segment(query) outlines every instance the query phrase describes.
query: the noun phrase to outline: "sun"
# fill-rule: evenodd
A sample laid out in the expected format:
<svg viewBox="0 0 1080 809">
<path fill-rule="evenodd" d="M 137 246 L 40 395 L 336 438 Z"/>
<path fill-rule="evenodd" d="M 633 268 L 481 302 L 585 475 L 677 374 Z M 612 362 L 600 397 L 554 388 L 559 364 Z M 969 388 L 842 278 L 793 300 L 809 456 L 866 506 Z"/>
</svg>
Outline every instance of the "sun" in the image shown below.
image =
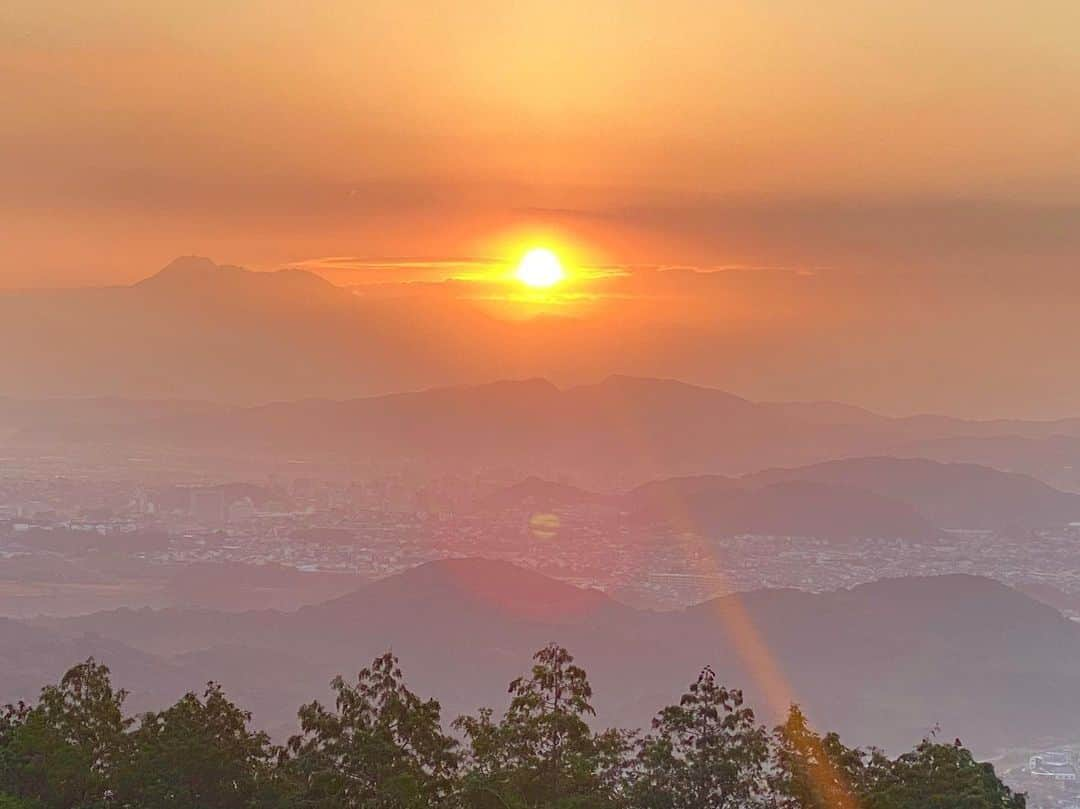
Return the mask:
<svg viewBox="0 0 1080 809">
<path fill-rule="evenodd" d="M 560 261 L 554 252 L 546 248 L 533 248 L 524 254 L 517 267 L 515 275 L 522 283 L 535 288 L 544 288 L 552 286 L 565 278 L 565 273 Z"/>
</svg>

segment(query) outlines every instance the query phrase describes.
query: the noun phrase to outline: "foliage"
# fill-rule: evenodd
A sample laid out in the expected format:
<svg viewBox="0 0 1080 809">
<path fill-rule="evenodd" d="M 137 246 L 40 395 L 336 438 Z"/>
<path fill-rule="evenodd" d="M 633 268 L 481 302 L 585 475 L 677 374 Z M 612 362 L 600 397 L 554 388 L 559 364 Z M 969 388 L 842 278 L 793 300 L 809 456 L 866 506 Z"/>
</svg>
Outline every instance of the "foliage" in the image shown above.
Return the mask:
<svg viewBox="0 0 1080 809">
<path fill-rule="evenodd" d="M 573 663 L 573 657 L 563 648 L 551 644 L 536 653 L 530 676 L 515 679 L 510 685 L 511 702 L 502 720 L 495 724 L 491 710 L 481 711 L 477 717 L 463 717 L 454 724 L 469 741 L 469 752 L 462 780 L 462 798 L 469 807 L 603 807 L 616 805 L 629 738 L 619 731 L 593 732 L 586 719 L 596 714 L 591 704 L 592 691 L 585 672 Z"/>
<path fill-rule="evenodd" d="M 295 790 L 294 801 L 305 807 L 384 809 L 422 809 L 439 806 L 451 795 L 459 760 L 456 741 L 443 733 L 440 722 L 440 704 L 434 700 L 423 701 L 405 687 L 397 659 L 388 653 L 360 672 L 355 685 L 347 684 L 340 676 L 331 683 L 336 693 L 336 710 L 330 711 L 316 701 L 299 709 L 302 733 L 290 739 L 284 763 Z"/>
<path fill-rule="evenodd" d="M 91 659 L 67 672 L 58 685 L 43 688 L 36 707 L 8 706 L 3 724 L 4 751 L 0 759 L 3 769 L 0 779 L 0 789 L 14 796 L 33 799 L 43 809 L 88 809 L 104 806 L 110 798 L 113 778 L 128 749 L 128 730 L 133 720 L 124 716 L 123 708 L 126 692 L 113 690 L 108 669 Z"/>
<path fill-rule="evenodd" d="M 166 809 L 170 807 L 189 809 L 242 809 L 272 805 L 273 752 L 267 734 L 248 730 L 251 714 L 236 707 L 224 695 L 219 685 L 210 682 L 201 697 L 190 692 L 164 712 L 146 714 L 131 739 L 131 754 L 117 776 L 116 796 L 118 804 L 137 806 L 141 809 Z"/>
<path fill-rule="evenodd" d="M 757 724 L 752 710 L 744 706 L 742 692 L 717 685 L 712 669 L 706 668 L 677 704 L 663 709 L 653 722 L 652 733 L 640 742 L 637 759 L 637 774 L 632 789 L 634 805 L 649 809 L 722 809 L 765 806 L 767 802 L 766 766 L 769 756 L 769 741 L 767 731 Z"/>
<path fill-rule="evenodd" d="M 885 774 L 879 787 L 866 798 L 867 809 L 1024 809 L 1025 801 L 1024 796 L 1015 794 L 996 777 L 992 764 L 976 762 L 969 751 L 958 740 L 953 744 L 941 744 L 926 738 L 912 751 L 899 757 Z"/>
<path fill-rule="evenodd" d="M 792 706 L 785 722 L 775 729 L 773 736 L 772 767 L 769 781 L 777 809 L 843 809 L 859 805 L 865 796 L 872 793 L 877 782 L 887 770 L 888 762 L 878 750 L 866 752 L 844 746 L 836 733 L 821 736 L 811 729 L 804 714 L 798 706 Z"/>
<path fill-rule="evenodd" d="M 419 697 L 407 688 L 396 657 L 380 656 L 351 683 L 335 678 L 333 710 L 315 701 L 299 709 L 301 731 L 278 749 L 263 732 L 251 729 L 251 715 L 228 700 L 220 686 L 210 682 L 201 695 L 190 693 L 162 712 L 144 714 L 138 722 L 124 715 L 125 691 L 113 689 L 108 669 L 90 660 L 70 670 L 57 685 L 44 687 L 35 705 L 16 704 L 0 710 L 0 809 L 455 809 L 1024 809 L 1025 800 L 1000 782 L 991 765 L 980 763 L 958 742 L 948 746 L 929 739 L 897 758 L 844 746 L 835 733 L 817 734 L 797 705 L 771 735 L 758 722 L 739 691 L 721 686 L 707 667 L 677 703 L 660 710 L 644 738 L 622 730 L 594 730 L 592 690 L 585 672 L 565 649 L 552 644 L 536 653 L 530 673 L 510 683 L 508 708 L 499 719 L 490 708 L 453 723 L 465 745 L 443 732 L 439 702 Z"/>
</svg>

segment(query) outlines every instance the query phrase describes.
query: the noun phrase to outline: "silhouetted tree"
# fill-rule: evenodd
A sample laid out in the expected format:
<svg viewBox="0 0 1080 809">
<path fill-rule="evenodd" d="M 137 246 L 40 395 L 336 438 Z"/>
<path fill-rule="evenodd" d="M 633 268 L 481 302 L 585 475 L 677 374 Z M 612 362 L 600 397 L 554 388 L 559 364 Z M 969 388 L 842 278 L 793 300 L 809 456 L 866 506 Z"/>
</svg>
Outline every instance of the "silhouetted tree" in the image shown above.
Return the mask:
<svg viewBox="0 0 1080 809">
<path fill-rule="evenodd" d="M 652 722 L 652 733 L 640 741 L 631 793 L 633 806 L 643 809 L 741 809 L 767 805 L 766 767 L 769 759 L 769 738 L 765 729 L 757 724 L 752 710 L 744 706 L 742 692 L 719 686 L 711 669 L 706 668 L 677 705 L 664 708 Z"/>
<path fill-rule="evenodd" d="M 565 649 L 552 644 L 536 653 L 530 674 L 510 683 L 510 706 L 498 722 L 490 709 L 454 723 L 469 743 L 465 752 L 441 728 L 439 702 L 421 699 L 406 688 L 396 659 L 388 653 L 360 672 L 354 685 L 336 677 L 334 710 L 315 702 L 300 708 L 301 731 L 283 748 L 274 748 L 266 734 L 250 729 L 250 714 L 234 705 L 213 682 L 200 695 L 188 694 L 163 712 L 144 714 L 138 727 L 122 713 L 126 692 L 113 689 L 108 669 L 90 660 L 68 671 L 58 685 L 45 687 L 35 705 L 9 705 L 0 712 L 0 809 L 569 809 L 1024 809 L 1025 800 L 1002 783 L 991 765 L 978 763 L 959 741 L 947 746 L 928 739 L 897 759 L 844 746 L 835 734 L 818 735 L 795 705 L 770 737 L 737 691 L 721 687 L 707 668 L 679 702 L 659 712 L 648 736 L 639 740 L 626 731 L 592 731 L 592 691 L 586 674 Z"/>
<path fill-rule="evenodd" d="M 130 756 L 117 777 L 116 804 L 146 809 L 250 809 L 280 805 L 273 779 L 274 751 L 266 734 L 249 730 L 250 713 L 240 709 L 225 697 L 219 685 L 209 682 L 201 698 L 190 692 L 164 712 L 144 714 L 140 727 L 132 734 Z"/>
<path fill-rule="evenodd" d="M 618 803 L 629 736 L 617 730 L 594 734 L 586 720 L 595 713 L 591 703 L 592 691 L 585 671 L 573 663 L 573 658 L 562 646 L 550 645 L 536 652 L 530 676 L 515 679 L 510 685 L 511 702 L 501 722 L 495 724 L 491 710 L 483 710 L 475 717 L 462 717 L 454 724 L 469 740 L 468 764 L 462 783 L 462 800 L 470 807 L 605 807 Z"/>
<path fill-rule="evenodd" d="M 941 744 L 926 738 L 914 750 L 892 761 L 887 773 L 866 798 L 865 809 L 1024 809 L 1026 801 L 1023 795 L 1013 793 L 997 776 L 992 765 L 975 761 L 970 751 L 962 746 L 959 740 L 952 744 Z"/>
<path fill-rule="evenodd" d="M 88 809 L 104 806 L 110 799 L 117 769 L 128 753 L 130 740 L 127 731 L 133 721 L 124 717 L 122 708 L 127 692 L 113 689 L 108 668 L 97 664 L 92 658 L 68 671 L 57 685 L 43 688 L 37 705 L 30 709 L 9 706 L 4 722 L 5 750 L 1 760 L 0 789 L 44 809 Z"/>
<path fill-rule="evenodd" d="M 389 653 L 376 659 L 370 668 L 362 669 L 354 686 L 337 677 L 333 682 L 336 710 L 330 711 L 316 701 L 299 709 L 302 733 L 290 739 L 283 765 L 292 784 L 292 800 L 299 806 L 332 809 L 424 809 L 443 805 L 453 793 L 459 760 L 456 741 L 443 733 L 440 723 L 440 704 L 434 699 L 424 701 L 405 687 L 397 659 Z"/>
<path fill-rule="evenodd" d="M 770 786 L 777 809 L 855 809 L 888 770 L 889 762 L 878 750 L 868 752 L 844 746 L 836 733 L 821 736 L 811 729 L 801 709 L 793 704 L 785 722 L 774 730 Z"/>
</svg>

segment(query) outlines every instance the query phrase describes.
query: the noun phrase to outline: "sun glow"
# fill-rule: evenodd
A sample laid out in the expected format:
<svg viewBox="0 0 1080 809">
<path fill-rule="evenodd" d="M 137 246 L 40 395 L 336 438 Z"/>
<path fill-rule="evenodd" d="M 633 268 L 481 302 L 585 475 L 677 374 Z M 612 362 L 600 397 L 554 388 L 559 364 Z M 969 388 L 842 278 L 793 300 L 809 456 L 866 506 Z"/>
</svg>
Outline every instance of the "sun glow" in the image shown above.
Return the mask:
<svg viewBox="0 0 1080 809">
<path fill-rule="evenodd" d="M 565 272 L 559 259 L 554 252 L 546 248 L 532 248 L 522 257 L 517 267 L 515 275 L 518 280 L 531 287 L 540 288 L 551 287 L 565 278 Z"/>
</svg>

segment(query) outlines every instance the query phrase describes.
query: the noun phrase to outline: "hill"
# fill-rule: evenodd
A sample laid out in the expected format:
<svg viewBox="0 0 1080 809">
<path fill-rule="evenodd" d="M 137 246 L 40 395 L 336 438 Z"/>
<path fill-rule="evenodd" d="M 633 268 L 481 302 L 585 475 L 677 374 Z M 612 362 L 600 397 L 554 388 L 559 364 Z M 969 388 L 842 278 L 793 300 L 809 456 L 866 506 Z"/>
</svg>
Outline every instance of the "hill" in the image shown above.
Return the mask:
<svg viewBox="0 0 1080 809">
<path fill-rule="evenodd" d="M 709 473 L 736 474 L 771 466 L 791 466 L 888 447 L 907 435 L 874 425 L 821 423 L 720 391 L 668 380 L 612 376 L 598 383 L 561 389 L 543 379 L 513 380 L 338 401 L 318 399 L 245 407 L 221 407 L 197 412 L 155 413 L 116 422 L 86 424 L 62 414 L 13 426 L 9 446 L 39 451 L 46 447 L 101 456 L 102 451 L 148 454 L 178 452 L 249 459 L 262 457 L 411 462 L 452 470 L 481 466 L 509 466 L 539 475 L 572 471 L 580 478 L 639 483 L 663 476 Z"/>
<path fill-rule="evenodd" d="M 0 399 L 0 441 L 11 453 L 54 453 L 91 459 L 185 455 L 186 463 L 199 463 L 216 472 L 233 460 L 238 470 L 276 460 L 394 465 L 405 461 L 443 471 L 505 466 L 543 479 L 573 474 L 571 484 L 605 490 L 671 476 L 740 475 L 765 469 L 801 467 L 839 458 L 928 456 L 941 461 L 984 460 L 1001 469 L 1023 469 L 1063 486 L 1080 486 L 1071 469 L 1080 469 L 1080 439 L 1047 432 L 1075 430 L 1073 422 L 974 422 L 938 417 L 889 418 L 837 403 L 757 403 L 722 391 L 671 380 L 615 375 L 596 383 L 561 388 L 542 378 L 513 379 L 358 398 L 312 398 L 246 406 L 192 400 L 56 399 Z M 79 390 L 95 390 L 94 385 L 138 359 L 131 352 L 154 353 L 155 371 L 172 379 L 172 392 L 230 397 L 255 377 L 273 377 L 259 396 L 301 391 L 326 392 L 344 382 L 336 351 L 354 337 L 342 334 L 342 322 L 363 319 L 363 329 L 382 328 L 380 319 L 364 319 L 361 304 L 320 281 L 298 283 L 319 290 L 314 303 L 280 314 L 274 308 L 294 298 L 295 277 L 237 271 L 241 275 L 224 286 L 251 285 L 260 291 L 233 303 L 211 302 L 203 306 L 164 294 L 176 281 L 159 279 L 149 286 L 156 298 L 138 317 L 158 307 L 188 306 L 183 314 L 164 312 L 153 318 L 154 328 L 172 329 L 167 346 L 114 312 L 87 330 L 86 351 L 120 329 L 132 340 L 62 373 L 73 384 L 101 362 L 109 367 Z M 231 305 L 222 325 L 192 334 L 188 317 L 219 317 L 206 312 Z M 303 333 L 304 338 L 277 346 L 290 321 Z M 413 350 L 425 351 L 429 336 L 417 331 L 408 338 Z M 364 349 L 358 349 L 347 376 L 364 371 Z M 859 486 L 858 475 L 816 481 Z M 130 297 L 151 295 L 146 287 L 119 290 Z M 128 366 L 129 378 L 148 380 L 147 373 Z M 8 378 L 26 378 L 26 369 L 13 369 Z M 180 344 L 189 340 L 207 340 L 202 348 Z"/>
<path fill-rule="evenodd" d="M 798 481 L 854 487 L 905 503 L 935 525 L 946 528 L 1006 530 L 1058 527 L 1080 519 L 1080 495 L 1060 491 L 1030 477 L 973 464 L 943 463 L 925 459 L 907 459 L 875 457 L 837 460 L 794 469 L 775 469 L 743 477 L 746 484 L 768 487 L 780 482 Z"/>
<path fill-rule="evenodd" d="M 497 346 L 503 327 L 474 308 L 447 303 L 438 309 L 417 304 L 404 313 L 400 301 L 364 301 L 350 291 L 305 271 L 254 272 L 191 256 L 179 258 L 158 273 L 132 286 L 0 293 L 0 341 L 20 348 L 0 355 L 0 395 L 36 398 L 61 396 L 187 399 L 248 403 L 306 396 L 353 396 L 473 377 L 467 346 L 485 342 Z"/>
<path fill-rule="evenodd" d="M 983 751 L 1074 733 L 1072 717 L 1061 708 L 1080 687 L 1080 629 L 1054 610 L 991 580 L 967 576 L 897 579 L 824 594 L 769 590 L 721 598 L 684 611 L 656 614 L 629 609 L 596 592 L 582 591 L 496 561 L 455 560 L 430 564 L 366 586 L 349 595 L 296 613 L 260 612 L 227 615 L 204 611 L 123 611 L 35 624 L 42 631 L 105 647 L 118 639 L 155 656 L 174 655 L 173 664 L 191 676 L 214 677 L 255 707 L 261 723 L 281 730 L 291 725 L 291 694 L 323 688 L 331 671 L 351 672 L 385 649 L 393 648 L 419 692 L 439 695 L 449 716 L 475 709 L 519 673 L 530 652 L 554 639 L 568 646 L 589 672 L 596 688 L 601 721 L 639 725 L 709 663 L 726 683 L 742 686 L 771 721 L 790 698 L 802 702 L 815 722 L 838 730 L 853 741 L 906 747 L 938 723 L 947 737 L 959 736 Z M 125 681 L 136 690 L 152 684 Z"/>
<path fill-rule="evenodd" d="M 33 627 L 11 619 L 0 618 L 0 647 L 5 651 L 0 658 L 0 680 L 3 690 L 0 703 L 33 700 L 42 685 L 55 680 L 72 665 L 92 656 L 107 662 L 119 680 L 134 683 L 137 687 L 132 705 L 137 709 L 149 709 L 157 706 L 163 700 L 174 700 L 190 687 L 189 673 L 154 654 L 139 650 L 118 640 L 101 636 L 55 632 L 39 627 Z"/>
</svg>

